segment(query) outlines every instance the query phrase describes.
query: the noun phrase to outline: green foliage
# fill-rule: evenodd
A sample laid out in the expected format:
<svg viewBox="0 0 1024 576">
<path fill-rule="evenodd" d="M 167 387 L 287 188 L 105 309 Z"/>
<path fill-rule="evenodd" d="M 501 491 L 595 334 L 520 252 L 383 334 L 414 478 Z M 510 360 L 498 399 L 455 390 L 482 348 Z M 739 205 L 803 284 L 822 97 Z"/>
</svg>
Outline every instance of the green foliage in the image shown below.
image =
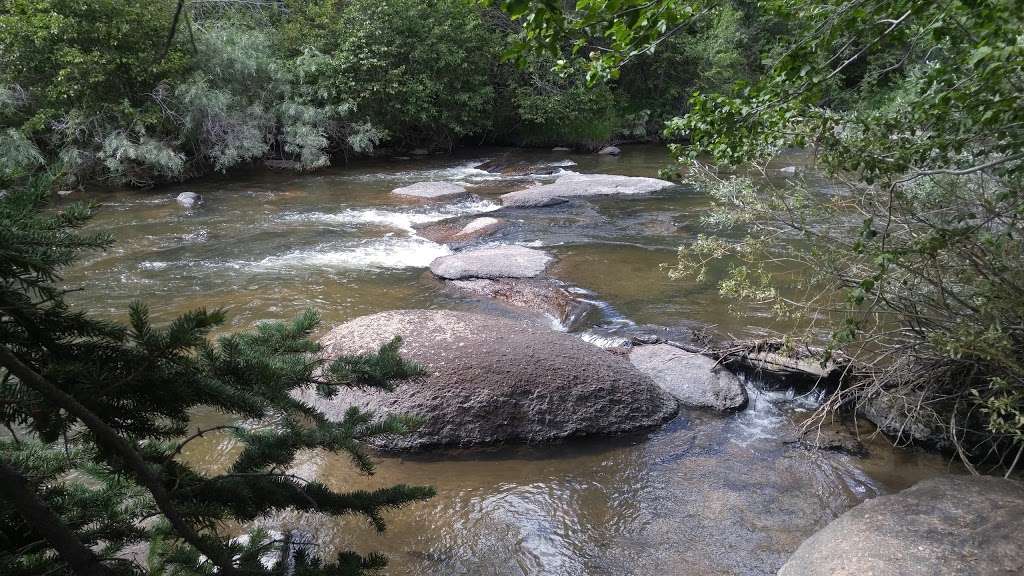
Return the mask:
<svg viewBox="0 0 1024 576">
<path fill-rule="evenodd" d="M 829 401 L 827 409 L 880 396 L 917 398 L 913 404 L 944 421 L 946 437 L 964 459 L 1014 467 L 1022 450 L 1024 379 L 1024 252 L 1020 193 L 1024 163 L 1024 48 L 1020 5 L 1012 0 L 937 3 L 914 0 L 888 0 L 867 3 L 782 0 L 759 3 L 755 14 L 744 2 L 577 2 L 572 11 L 555 2 L 490 1 L 524 24 L 514 54 L 521 59 L 539 51 L 586 70 L 591 81 L 626 76 L 631 62 L 674 42 L 685 45 L 700 36 L 676 37 L 675 31 L 713 18 L 722 38 L 736 29 L 737 9 L 748 26 L 787 31 L 779 46 L 741 47 L 731 39 L 722 61 L 701 67 L 707 79 L 689 100 L 687 113 L 668 122 L 666 137 L 690 144 L 673 146 L 685 177 L 708 190 L 716 205 L 704 218 L 710 234 L 683 248 L 672 275 L 706 278 L 710 262 L 728 259 L 730 270 L 719 283 L 724 296 L 773 302 L 780 314 L 806 320 L 809 332 L 826 325 L 831 331 L 830 352 L 844 352 L 859 362 L 859 373 Z M 761 169 L 787 147 L 813 147 L 822 167 L 843 185 L 828 195 L 794 177 L 783 186 L 749 176 L 720 177 L 714 166 L 754 165 Z M 767 57 L 768 65 L 759 79 L 728 86 L 736 61 L 731 51 Z M 776 289 L 798 270 L 812 270 L 808 291 L 795 298 Z"/>
<path fill-rule="evenodd" d="M 385 511 L 432 496 L 429 487 L 400 485 L 371 491 L 336 492 L 317 480 L 301 478 L 288 472 L 299 451 L 319 450 L 347 454 L 361 472 L 372 473 L 373 465 L 362 443 L 371 437 L 406 433 L 418 424 L 415 419 L 396 417 L 378 419 L 353 407 L 334 422 L 302 398 L 304 391 L 331 398 L 343 385 L 393 390 L 399 381 L 424 375 L 420 367 L 400 359 L 398 338 L 374 354 L 326 360 L 318 343 L 311 338 L 320 320 L 311 310 L 291 323 L 267 322 L 250 331 L 210 338 L 211 332 L 224 324 L 224 311 L 195 310 L 164 326 L 153 326 L 146 305 L 133 304 L 127 324 L 95 320 L 65 305 L 58 275 L 81 251 L 109 247 L 110 237 L 77 232 L 93 213 L 90 206 L 75 205 L 60 211 L 45 211 L 49 183 L 38 182 L 11 190 L 0 199 L 0 367 L 0 420 L 10 435 L 0 443 L 0 473 L 17 480 L 0 488 L 0 569 L 5 574 L 68 574 L 89 568 L 91 574 L 277 574 L 284 563 L 295 562 L 300 574 L 358 574 L 365 568 L 383 565 L 384 558 L 344 553 L 332 561 L 304 553 L 298 557 L 280 542 L 255 533 L 245 542 L 230 539 L 219 531 L 226 521 L 245 522 L 281 510 L 334 515 L 359 514 L 383 531 Z M 178 456 L 188 443 L 204 435 L 225 430 L 232 432 L 244 448 L 226 472 L 205 475 Z M 229 424 L 198 430 L 189 415 L 198 407 L 221 411 Z M 149 566 L 138 566 L 122 552 L 141 543 L 150 545 Z M 21 505 L 35 499 L 57 519 L 51 521 Z M 75 550 L 92 561 L 73 561 Z M 24 485 L 29 492 L 18 495 L 15 485 Z M 274 569 L 262 565 L 269 554 Z"/>
<path fill-rule="evenodd" d="M 330 94 L 351 96 L 358 111 L 390 134 L 392 141 L 402 145 L 439 144 L 449 146 L 465 135 L 483 132 L 491 126 L 489 121 L 494 95 L 490 74 L 497 61 L 501 38 L 484 24 L 477 9 L 468 0 L 354 0 L 345 3 L 339 13 L 321 16 L 333 20 L 321 49 L 330 56 L 331 78 L 324 87 Z"/>
<path fill-rule="evenodd" d="M 759 239 L 776 239 L 775 245 L 752 254 L 747 260 L 765 259 L 780 254 L 823 272 L 822 296 L 798 304 L 809 317 L 826 312 L 836 322 L 831 345 L 862 360 L 866 368 L 852 391 L 859 398 L 881 395 L 916 396 L 949 422 L 945 434 L 969 458 L 1008 465 L 1020 447 L 1024 381 L 1021 322 L 1024 308 L 1020 195 L 1024 140 L 1022 108 L 1009 103 L 1019 101 L 1024 83 L 1024 48 L 1018 31 L 1022 23 L 1013 2 L 954 3 L 946 5 L 907 1 L 879 3 L 868 8 L 833 7 L 811 2 L 781 2 L 776 5 L 805 26 L 804 33 L 775 64 L 770 74 L 738 97 L 696 95 L 689 115 L 671 124 L 670 131 L 688 134 L 695 146 L 676 150 L 687 164 L 703 153 L 726 165 L 767 160 L 786 146 L 815 145 L 825 168 L 848 179 L 849 191 L 828 201 L 811 193 L 765 187 L 729 206 L 719 202 L 719 212 L 741 213 L 754 221 Z M 776 241 L 784 234 L 803 235 L 814 249 L 783 248 Z M 705 181 L 715 190 L 724 184 Z"/>
<path fill-rule="evenodd" d="M 564 78 L 545 69 L 548 63 L 541 61 L 522 73 L 528 79 L 513 90 L 512 100 L 519 123 L 516 130 L 524 144 L 536 146 L 569 145 L 580 148 L 598 148 L 617 135 L 625 123 L 620 106 L 612 90 L 607 85 L 588 86 L 581 77 Z"/>
<path fill-rule="evenodd" d="M 17 84 L 29 93 L 31 108 L 25 112 L 25 129 L 32 133 L 47 132 L 48 123 L 59 120 L 73 108 L 88 116 L 119 113 L 123 103 L 138 106 L 147 100 L 147 95 L 160 80 L 178 73 L 186 63 L 183 52 L 175 50 L 160 58 L 176 2 L 168 0 L 4 0 L 0 5 L 0 84 Z"/>
</svg>

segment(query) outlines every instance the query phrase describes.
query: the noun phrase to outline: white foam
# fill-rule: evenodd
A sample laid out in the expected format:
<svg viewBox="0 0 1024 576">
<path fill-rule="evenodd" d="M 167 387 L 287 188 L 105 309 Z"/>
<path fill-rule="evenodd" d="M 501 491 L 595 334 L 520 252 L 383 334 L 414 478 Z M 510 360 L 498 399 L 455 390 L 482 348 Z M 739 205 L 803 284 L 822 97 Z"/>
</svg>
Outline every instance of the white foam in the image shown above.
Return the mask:
<svg viewBox="0 0 1024 576">
<path fill-rule="evenodd" d="M 619 336 L 597 333 L 588 330 L 579 334 L 580 339 L 584 341 L 604 349 L 613 348 L 624 347 L 628 346 L 632 343 L 631 339 Z"/>
<path fill-rule="evenodd" d="M 746 445 L 753 441 L 777 437 L 779 429 L 789 422 L 783 408 L 804 410 L 817 408 L 820 404 L 822 397 L 820 392 L 798 395 L 793 389 L 785 390 L 763 390 L 748 380 L 745 384 L 748 394 L 748 407 L 736 417 L 735 422 L 741 433 L 732 437 L 732 441 L 741 445 Z"/>
<path fill-rule="evenodd" d="M 292 221 L 335 223 L 349 225 L 382 225 L 413 233 L 415 225 L 434 222 L 457 216 L 490 212 L 501 208 L 500 204 L 487 200 L 469 200 L 448 205 L 428 211 L 415 211 L 387 210 L 375 208 L 348 209 L 336 214 L 319 212 L 284 215 L 282 219 Z"/>
<path fill-rule="evenodd" d="M 253 270 L 264 271 L 313 267 L 327 269 L 394 269 L 427 267 L 435 258 L 452 254 L 447 246 L 435 243 L 419 237 L 388 237 L 366 240 L 342 249 L 332 249 L 328 248 L 297 251 L 281 255 L 267 257 L 253 265 Z"/>
<path fill-rule="evenodd" d="M 578 173 L 563 168 L 576 167 L 577 163 L 569 159 L 537 164 L 537 168 L 560 168 L 555 174 L 504 175 L 499 173 L 489 172 L 476 167 L 486 162 L 482 159 L 477 159 L 453 166 L 427 169 L 352 175 L 342 176 L 341 179 L 349 180 L 378 182 L 383 181 L 413 182 L 428 181 L 446 181 L 470 183 L 478 183 L 508 179 L 521 179 L 525 177 L 549 178 Z"/>
<path fill-rule="evenodd" d="M 399 181 L 403 182 L 426 181 L 493 180 L 501 179 L 501 174 L 495 174 L 476 168 L 484 160 L 474 160 L 462 164 L 441 168 L 365 174 L 343 176 L 341 179 L 363 181 Z"/>
</svg>

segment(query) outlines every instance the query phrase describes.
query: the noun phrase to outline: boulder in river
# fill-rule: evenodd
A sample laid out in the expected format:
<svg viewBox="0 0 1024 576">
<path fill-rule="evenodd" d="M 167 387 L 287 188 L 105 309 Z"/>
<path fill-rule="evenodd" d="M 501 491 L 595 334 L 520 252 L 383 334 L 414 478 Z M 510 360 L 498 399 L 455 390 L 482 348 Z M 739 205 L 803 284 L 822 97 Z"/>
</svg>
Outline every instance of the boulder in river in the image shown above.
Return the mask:
<svg viewBox="0 0 1024 576">
<path fill-rule="evenodd" d="M 424 366 L 430 375 L 417 381 L 402 382 L 395 392 L 347 389 L 331 400 L 314 401 L 331 417 L 341 417 L 350 405 L 374 411 L 378 418 L 391 414 L 413 414 L 423 418 L 423 425 L 411 435 L 374 440 L 374 444 L 381 449 L 416 449 L 434 446 L 468 446 L 507 441 L 539 442 L 586 435 L 620 433 L 648 428 L 664 422 L 677 412 L 677 402 L 624 359 L 566 334 L 497 317 L 464 312 L 433 310 L 398 310 L 360 317 L 335 328 L 321 340 L 327 357 L 373 351 L 397 335 L 403 336 L 401 356 Z"/>
<path fill-rule="evenodd" d="M 779 576 L 935 576 L 999 576 L 1024 573 L 1024 532 L 1021 528 L 1021 520 L 1024 516 L 1024 485 L 1015 481 L 992 477 L 942 476 L 923 481 L 897 494 L 876 497 L 854 507 L 805 540 L 779 572 Z"/>
<path fill-rule="evenodd" d="M 473 279 L 448 281 L 449 285 L 460 290 L 494 299 L 509 305 L 543 313 L 558 322 L 560 328 L 570 330 L 595 307 L 577 298 L 558 281 L 548 278 L 503 278 L 501 279 Z"/>
<path fill-rule="evenodd" d="M 621 149 L 615 146 L 607 146 L 600 149 L 598 152 L 599 155 L 604 155 L 617 156 L 621 154 Z"/>
<path fill-rule="evenodd" d="M 534 186 L 502 195 L 501 200 L 505 207 L 537 207 L 548 206 L 564 202 L 567 198 L 606 195 L 629 195 L 650 193 L 676 185 L 671 182 L 653 178 L 598 174 L 567 174 L 558 178 L 554 183 Z"/>
<path fill-rule="evenodd" d="M 483 216 L 475 218 L 467 222 L 464 218 L 453 219 L 416 226 L 417 233 L 421 236 L 434 242 L 449 244 L 455 246 L 462 246 L 484 237 L 490 235 L 507 226 L 507 221 L 503 219 Z"/>
<path fill-rule="evenodd" d="M 540 275 L 552 259 L 550 255 L 542 251 L 517 245 L 504 245 L 465 250 L 435 259 L 430 265 L 430 269 L 436 276 L 450 280 L 473 278 L 495 279 L 500 278 L 531 278 Z"/>
<path fill-rule="evenodd" d="M 721 366 L 717 366 L 715 361 L 703 355 L 685 351 L 667 344 L 657 344 L 636 347 L 631 350 L 629 356 L 631 362 L 642 372 L 650 376 L 657 384 L 677 398 L 684 405 L 696 408 L 706 408 L 723 411 L 740 409 L 746 405 L 748 398 L 742 382 L 733 374 Z"/>
<path fill-rule="evenodd" d="M 507 157 L 501 157 L 489 160 L 475 166 L 476 169 L 483 170 L 492 173 L 515 177 L 530 176 L 542 176 L 555 174 L 565 166 L 569 166 L 576 163 L 567 160 L 556 164 L 541 164 L 536 162 L 518 159 L 511 159 Z"/>
<path fill-rule="evenodd" d="M 202 204 L 203 202 L 202 196 L 194 192 L 183 192 L 176 196 L 176 201 L 181 205 L 187 208 L 192 208 Z"/>
<path fill-rule="evenodd" d="M 450 182 L 420 182 L 411 185 L 394 189 L 392 193 L 398 195 L 427 199 L 447 198 L 467 195 L 467 190 L 461 185 Z"/>
</svg>

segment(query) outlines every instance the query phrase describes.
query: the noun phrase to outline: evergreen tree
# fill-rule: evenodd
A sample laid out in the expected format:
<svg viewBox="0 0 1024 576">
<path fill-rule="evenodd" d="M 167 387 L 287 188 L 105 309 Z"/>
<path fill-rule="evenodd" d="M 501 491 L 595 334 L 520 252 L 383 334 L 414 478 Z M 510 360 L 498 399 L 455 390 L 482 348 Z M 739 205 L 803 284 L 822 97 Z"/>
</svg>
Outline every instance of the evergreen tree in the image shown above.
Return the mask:
<svg viewBox="0 0 1024 576">
<path fill-rule="evenodd" d="M 315 558 L 259 531 L 235 541 L 217 531 L 224 521 L 246 522 L 282 509 L 334 515 L 361 514 L 383 531 L 383 511 L 432 496 L 432 488 L 400 485 L 374 491 L 334 492 L 322 483 L 288 473 L 298 451 L 320 449 L 347 454 L 361 471 L 372 474 L 373 465 L 360 441 L 376 436 L 405 433 L 417 424 L 412 418 L 374 419 L 371 414 L 351 408 L 340 421 L 331 421 L 295 394 L 306 388 L 328 399 L 344 385 L 393 390 L 399 381 L 422 376 L 421 367 L 401 360 L 397 338 L 375 353 L 327 361 L 311 336 L 319 321 L 312 310 L 290 323 L 264 323 L 247 332 L 211 338 L 209 333 L 225 321 L 224 311 L 195 310 L 162 327 L 152 325 L 145 304 L 132 305 L 127 325 L 93 318 L 68 306 L 58 273 L 83 251 L 109 247 L 110 237 L 81 231 L 95 208 L 79 204 L 59 211 L 47 210 L 48 182 L 39 180 L 0 196 L 0 420 L 8 432 L 0 440 L 0 573 L 5 575 L 222 574 L 353 574 L 385 565 L 383 556 L 343 553 L 333 559 Z M 245 447 L 226 472 L 205 476 L 179 457 L 187 444 L 214 430 L 232 432 Z M 190 412 L 199 405 L 220 410 L 235 423 L 200 430 L 190 423 Z M 124 552 L 140 544 L 150 551 L 145 567 Z M 260 560 L 276 557 L 270 568 Z"/>
</svg>

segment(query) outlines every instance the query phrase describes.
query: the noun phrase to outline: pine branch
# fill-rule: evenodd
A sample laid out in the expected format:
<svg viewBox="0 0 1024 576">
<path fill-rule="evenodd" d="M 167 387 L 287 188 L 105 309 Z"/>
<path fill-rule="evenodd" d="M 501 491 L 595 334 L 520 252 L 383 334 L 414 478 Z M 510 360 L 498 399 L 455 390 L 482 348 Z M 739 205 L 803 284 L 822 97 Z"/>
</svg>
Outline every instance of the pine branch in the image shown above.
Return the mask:
<svg viewBox="0 0 1024 576">
<path fill-rule="evenodd" d="M 219 545 L 197 533 L 180 514 L 159 477 L 155 475 L 136 449 L 130 445 L 101 419 L 71 396 L 54 385 L 19 360 L 4 347 L 0 347 L 0 363 L 24 383 L 33 388 L 50 401 L 80 420 L 93 434 L 100 445 L 118 455 L 144 486 L 152 493 L 155 503 L 180 536 L 191 545 L 204 554 L 227 576 L 236 574 L 230 554 Z"/>
<path fill-rule="evenodd" d="M 0 461 L 0 493 L 21 516 L 27 524 L 44 537 L 73 571 L 80 576 L 114 576 L 114 572 L 104 565 L 96 555 L 78 539 L 74 532 L 67 527 L 59 516 L 51 510 L 29 485 L 27 479 L 17 470 L 9 466 L 6 462 Z"/>
</svg>

